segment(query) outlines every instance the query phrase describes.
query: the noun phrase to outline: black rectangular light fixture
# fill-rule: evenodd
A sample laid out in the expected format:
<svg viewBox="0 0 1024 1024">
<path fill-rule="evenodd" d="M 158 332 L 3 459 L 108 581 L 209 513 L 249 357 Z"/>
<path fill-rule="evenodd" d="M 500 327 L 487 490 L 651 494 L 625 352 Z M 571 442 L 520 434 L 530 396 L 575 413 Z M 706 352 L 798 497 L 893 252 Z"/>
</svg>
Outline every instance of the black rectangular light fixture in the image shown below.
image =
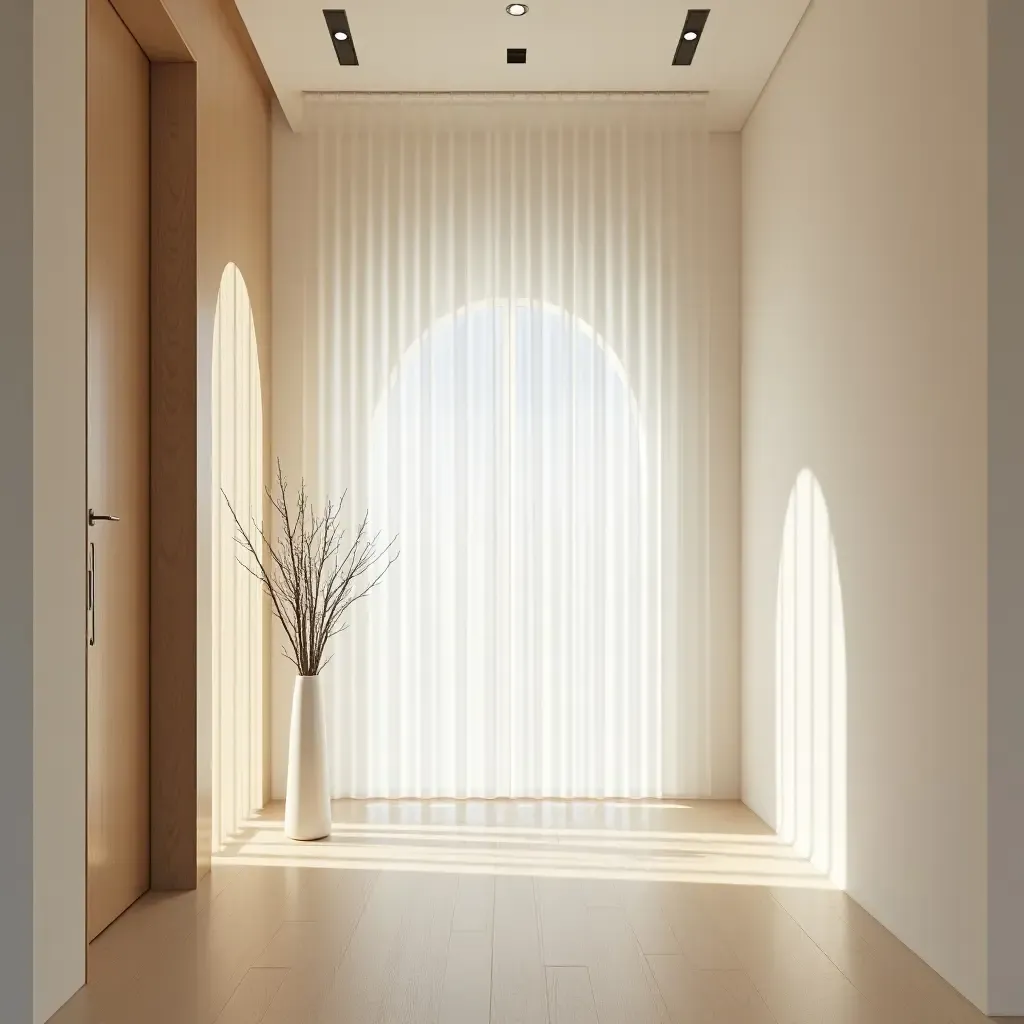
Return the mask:
<svg viewBox="0 0 1024 1024">
<path fill-rule="evenodd" d="M 339 64 L 345 66 L 355 66 L 359 64 L 346 12 L 342 9 L 324 10 L 323 12 Z"/>
<path fill-rule="evenodd" d="M 710 13 L 709 9 L 689 9 L 673 59 L 673 65 L 691 65 Z"/>
<path fill-rule="evenodd" d="M 507 64 L 525 64 L 527 61 L 527 50 L 524 48 L 507 48 Z"/>
</svg>

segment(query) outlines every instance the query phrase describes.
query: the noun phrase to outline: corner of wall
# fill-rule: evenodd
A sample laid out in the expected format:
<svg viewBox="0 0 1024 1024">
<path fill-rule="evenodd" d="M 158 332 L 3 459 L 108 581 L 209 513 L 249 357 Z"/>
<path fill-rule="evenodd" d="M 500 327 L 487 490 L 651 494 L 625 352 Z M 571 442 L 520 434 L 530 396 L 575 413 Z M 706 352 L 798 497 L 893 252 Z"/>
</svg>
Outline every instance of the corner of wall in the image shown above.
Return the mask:
<svg viewBox="0 0 1024 1024">
<path fill-rule="evenodd" d="M 740 795 L 740 681 L 739 651 L 740 629 L 740 296 L 741 141 L 739 133 L 712 133 L 710 137 L 709 246 L 710 345 L 709 362 L 709 491 L 711 532 L 709 545 L 710 615 L 709 671 L 712 681 L 711 719 L 713 732 L 712 797 L 719 799 L 737 799 Z"/>
<path fill-rule="evenodd" d="M 1024 173 L 1024 122 L 1019 98 L 1024 94 L 1024 66 L 1020 59 L 1020 41 L 1024 28 L 1024 6 L 1017 0 L 989 0 L 988 275 L 988 498 L 988 659 L 988 1012 L 1008 1016 L 1024 1015 L 1024 837 L 1021 795 L 1024 791 L 1024 693 L 1020 682 L 1024 652 L 1019 616 L 1024 605 L 1024 546 L 1019 535 L 1024 514 L 1024 467 L 1021 457 L 1024 417 L 1021 395 L 1024 388 L 1024 350 L 1021 345 L 1021 329 L 1024 322 L 1024 294 L 1021 290 L 1024 208 L 1019 187 Z"/>
<path fill-rule="evenodd" d="M 34 628 L 34 1020 L 45 1021 L 85 982 L 86 889 L 85 702 L 86 656 L 84 634 L 86 465 L 85 288 L 85 104 L 86 16 L 84 0 L 34 0 L 34 123 L 35 127 L 34 228 Z"/>
<path fill-rule="evenodd" d="M 294 133 L 279 104 L 273 105 L 271 141 L 271 229 L 272 331 L 274 342 L 271 359 L 272 414 L 269 453 L 291 472 L 301 472 L 303 425 L 301 416 L 303 379 L 302 338 L 296 334 L 303 330 L 303 190 L 294 184 L 302 179 L 303 136 Z M 268 659 L 269 687 L 268 756 L 271 799 L 283 799 L 285 794 L 289 719 L 293 678 L 292 666 L 279 654 L 283 635 L 275 618 L 270 629 L 272 656 Z"/>
<path fill-rule="evenodd" d="M 34 685 L 34 542 L 33 387 L 34 375 L 33 230 L 33 0 L 12 0 L 4 6 L 4 26 L 0 41 L 0 93 L 3 97 L 3 142 L 0 155 L 0 308 L 4 319 L 0 344 L 0 434 L 3 438 L 3 496 L 0 502 L 0 529 L 5 540 L 4 585 L 0 592 L 0 829 L 0 989 L 4 1019 L 30 1020 L 33 1001 L 33 886 L 36 879 L 33 829 L 39 817 L 33 794 L 34 772 L 33 726 L 36 715 Z"/>
</svg>

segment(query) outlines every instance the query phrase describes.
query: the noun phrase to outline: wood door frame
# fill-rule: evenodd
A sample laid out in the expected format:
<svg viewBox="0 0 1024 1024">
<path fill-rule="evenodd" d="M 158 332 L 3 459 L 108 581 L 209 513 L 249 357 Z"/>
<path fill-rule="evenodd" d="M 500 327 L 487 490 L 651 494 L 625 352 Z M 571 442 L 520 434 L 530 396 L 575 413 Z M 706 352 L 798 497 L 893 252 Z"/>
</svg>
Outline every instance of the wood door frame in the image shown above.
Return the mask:
<svg viewBox="0 0 1024 1024">
<path fill-rule="evenodd" d="M 197 421 L 198 395 L 197 110 L 197 65 L 193 62 L 155 62 L 151 64 L 151 314 L 150 628 L 151 888 L 161 890 L 195 889 L 209 855 L 200 848 L 198 826 L 198 643 L 197 614 L 198 534 Z"/>
</svg>

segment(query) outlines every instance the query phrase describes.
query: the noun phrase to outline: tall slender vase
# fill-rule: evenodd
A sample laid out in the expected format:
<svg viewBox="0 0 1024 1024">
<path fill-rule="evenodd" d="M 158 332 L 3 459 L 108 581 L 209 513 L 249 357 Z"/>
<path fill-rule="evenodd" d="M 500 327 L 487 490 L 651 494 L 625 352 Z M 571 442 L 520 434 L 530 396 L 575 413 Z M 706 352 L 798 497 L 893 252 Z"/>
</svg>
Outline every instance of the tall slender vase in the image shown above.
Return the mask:
<svg viewBox="0 0 1024 1024">
<path fill-rule="evenodd" d="M 331 812 L 323 685 L 319 676 L 296 676 L 292 704 L 285 816 L 285 833 L 288 838 L 299 840 L 315 840 L 330 836 Z"/>
</svg>

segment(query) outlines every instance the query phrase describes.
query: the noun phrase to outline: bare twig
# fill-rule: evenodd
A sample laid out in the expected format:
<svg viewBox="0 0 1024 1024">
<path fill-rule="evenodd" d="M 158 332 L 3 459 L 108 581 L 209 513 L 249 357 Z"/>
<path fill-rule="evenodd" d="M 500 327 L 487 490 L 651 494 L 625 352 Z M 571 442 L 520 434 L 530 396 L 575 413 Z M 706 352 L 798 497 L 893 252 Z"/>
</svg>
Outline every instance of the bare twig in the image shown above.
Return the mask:
<svg viewBox="0 0 1024 1024">
<path fill-rule="evenodd" d="M 316 676 L 331 659 L 323 659 L 329 641 L 349 626 L 343 617 L 350 606 L 375 588 L 398 556 L 395 538 L 378 550 L 379 533 L 369 537 L 368 512 L 358 526 L 352 543 L 342 552 L 346 532 L 340 522 L 347 491 L 336 505 L 328 500 L 322 516 L 313 512 L 303 480 L 293 504 L 278 460 L 275 493 L 267 487 L 266 494 L 282 526 L 275 544 L 252 516 L 247 531 L 223 489 L 222 493 L 236 528 L 236 541 L 248 557 L 238 557 L 239 564 L 264 587 L 288 640 L 282 651 L 301 675 Z"/>
</svg>

